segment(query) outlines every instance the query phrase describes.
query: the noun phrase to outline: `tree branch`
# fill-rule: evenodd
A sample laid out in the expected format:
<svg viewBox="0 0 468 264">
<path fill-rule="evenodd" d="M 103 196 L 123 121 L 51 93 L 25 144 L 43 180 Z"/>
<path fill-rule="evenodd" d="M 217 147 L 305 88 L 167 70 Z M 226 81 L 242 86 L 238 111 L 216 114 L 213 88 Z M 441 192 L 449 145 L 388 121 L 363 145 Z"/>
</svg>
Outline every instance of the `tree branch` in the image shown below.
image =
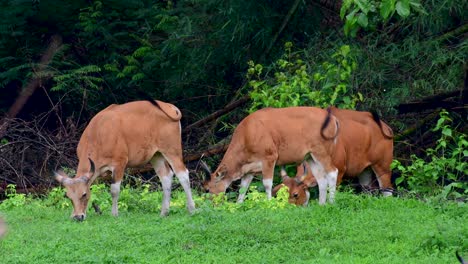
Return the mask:
<svg viewBox="0 0 468 264">
<path fill-rule="evenodd" d="M 232 102 L 222 109 L 215 112 L 209 115 L 204 118 L 199 120 L 183 129 L 182 133 L 186 133 L 195 127 L 200 126 L 213 120 L 225 114 L 230 112 L 240 106 L 244 104 L 250 99 L 249 96 L 245 96 L 241 98 L 233 102 Z"/>
<path fill-rule="evenodd" d="M 14 103 L 10 108 L 6 115 L 0 123 L 0 138 L 2 138 L 7 129 L 9 125 L 9 120 L 15 117 L 19 113 L 35 90 L 40 86 L 41 81 L 41 77 L 36 76 L 30 81 L 27 84 L 22 90 L 18 96 Z M 47 49 L 43 55 L 42 55 L 37 68 L 32 70 L 36 72 L 40 72 L 44 71 L 54 56 L 60 48 L 62 44 L 62 38 L 58 35 L 53 35 Z"/>
</svg>

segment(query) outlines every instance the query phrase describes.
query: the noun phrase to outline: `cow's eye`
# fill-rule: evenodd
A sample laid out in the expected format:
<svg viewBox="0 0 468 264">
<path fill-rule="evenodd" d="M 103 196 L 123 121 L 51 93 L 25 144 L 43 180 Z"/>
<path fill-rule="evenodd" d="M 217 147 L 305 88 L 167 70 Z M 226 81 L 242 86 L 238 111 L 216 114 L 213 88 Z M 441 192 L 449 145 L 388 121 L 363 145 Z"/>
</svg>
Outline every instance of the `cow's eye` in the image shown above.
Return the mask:
<svg viewBox="0 0 468 264">
<path fill-rule="evenodd" d="M 81 196 L 82 199 L 85 198 L 87 193 L 85 193 L 87 192 L 83 193 L 82 198 Z"/>
</svg>

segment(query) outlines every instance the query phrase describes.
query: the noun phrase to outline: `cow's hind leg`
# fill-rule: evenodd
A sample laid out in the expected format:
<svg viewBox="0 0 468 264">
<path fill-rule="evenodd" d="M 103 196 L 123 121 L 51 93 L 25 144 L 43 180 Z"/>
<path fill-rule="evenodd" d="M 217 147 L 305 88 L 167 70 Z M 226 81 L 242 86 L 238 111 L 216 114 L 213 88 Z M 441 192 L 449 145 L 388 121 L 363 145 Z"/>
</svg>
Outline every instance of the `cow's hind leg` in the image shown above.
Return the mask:
<svg viewBox="0 0 468 264">
<path fill-rule="evenodd" d="M 241 180 L 241 188 L 237 202 L 241 204 L 244 200 L 249 187 L 251 182 L 253 178 L 253 174 L 246 174 Z"/>
<path fill-rule="evenodd" d="M 274 173 L 274 169 L 276 161 L 276 159 L 274 160 L 263 160 L 262 164 L 263 184 L 265 188 L 266 196 L 267 194 L 267 199 L 270 200 L 272 196 L 272 190 Z"/>
<path fill-rule="evenodd" d="M 326 203 L 327 197 L 327 193 L 329 192 L 328 199 L 330 203 L 334 202 L 335 195 L 338 176 L 338 169 L 332 165 L 330 158 L 326 158 L 319 160 L 311 154 L 312 160 L 308 161 L 313 174 L 316 178 L 319 189 L 319 204 L 322 205 Z"/>
<path fill-rule="evenodd" d="M 162 187 L 163 191 L 163 197 L 161 211 L 160 216 L 166 216 L 169 212 L 170 201 L 171 195 L 172 179 L 174 174 L 172 170 L 167 165 L 164 158 L 160 155 L 157 155 L 150 161 L 153 167 L 161 182 Z"/>
<path fill-rule="evenodd" d="M 186 194 L 187 200 L 187 208 L 190 214 L 193 214 L 195 210 L 195 205 L 192 196 L 190 185 L 189 173 L 182 160 L 182 158 L 175 155 L 170 155 L 166 153 L 167 154 L 163 154 L 166 160 L 172 168 L 176 175 Z"/>
<path fill-rule="evenodd" d="M 376 165 L 372 165 L 372 169 L 374 172 L 378 181 L 379 185 L 380 188 L 383 193 L 383 196 L 392 196 L 393 192 L 393 187 L 391 183 L 391 174 L 390 165 L 388 164 L 374 164 Z"/>
</svg>

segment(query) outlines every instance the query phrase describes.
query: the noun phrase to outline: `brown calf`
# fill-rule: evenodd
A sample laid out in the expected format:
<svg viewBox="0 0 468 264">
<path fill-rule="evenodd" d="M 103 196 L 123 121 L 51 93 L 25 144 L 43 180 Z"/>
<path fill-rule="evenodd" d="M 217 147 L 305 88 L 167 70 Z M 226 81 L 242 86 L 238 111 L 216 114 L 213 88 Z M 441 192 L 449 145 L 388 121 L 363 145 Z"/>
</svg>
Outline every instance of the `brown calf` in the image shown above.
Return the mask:
<svg viewBox="0 0 468 264">
<path fill-rule="evenodd" d="M 333 203 L 336 186 L 336 179 L 338 171 L 332 162 L 332 154 L 335 148 L 334 139 L 338 132 L 338 124 L 336 118 L 323 109 L 312 107 L 290 107 L 286 108 L 268 108 L 257 111 L 249 115 L 241 121 L 235 130 L 230 144 L 220 164 L 214 173 L 210 175 L 204 184 L 204 188 L 208 191 L 215 194 L 222 192 L 235 180 L 242 179 L 241 186 L 248 189 L 254 174 L 262 173 L 263 177 L 263 182 L 269 200 L 271 198 L 272 182 L 275 165 L 294 164 L 300 164 L 306 158 L 317 179 L 319 187 L 319 204 L 325 204 L 327 195 L 327 187 L 329 187 L 329 201 Z M 245 197 L 245 193 L 241 193 L 237 202 L 242 202 Z"/>
<path fill-rule="evenodd" d="M 337 186 L 341 183 L 343 176 L 350 177 L 359 177 L 360 183 L 365 186 L 370 184 L 370 175 L 364 171 L 367 167 L 371 167 L 375 174 L 380 187 L 383 191 L 385 196 L 391 195 L 392 186 L 391 183 L 391 171 L 390 167 L 393 157 L 393 131 L 385 122 L 381 121 L 377 115 L 367 112 L 339 109 L 331 106 L 330 110 L 333 115 L 337 117 L 340 125 L 340 131 L 337 139 L 335 151 L 333 154 L 333 163 L 338 169 Z M 290 195 L 293 195 L 293 191 L 318 185 L 313 174 L 309 174 L 298 181 L 289 181 L 285 183 L 289 188 Z M 299 197 L 298 200 L 303 200 L 303 197 Z M 304 196 L 304 193 L 299 193 Z"/>
<path fill-rule="evenodd" d="M 315 179 L 312 175 L 310 168 L 307 162 L 303 162 L 303 163 L 297 166 L 297 172 L 294 178 L 289 177 L 285 171 L 284 167 L 281 168 L 281 172 L 282 184 L 275 186 L 272 192 L 272 196 L 276 196 L 277 192 L 283 187 L 286 186 L 288 187 L 289 195 L 288 201 L 292 204 L 307 206 L 309 201 L 310 195 L 308 188 L 310 186 L 306 183 L 300 181 L 307 181 L 313 179 L 317 186 Z M 308 173 L 310 175 L 304 175 Z"/>
<path fill-rule="evenodd" d="M 112 205 L 112 212 L 113 216 L 118 216 L 118 199 L 120 191 L 120 186 L 126 167 L 137 167 L 150 162 L 161 180 L 163 191 L 163 198 L 161 216 L 167 215 L 169 211 L 172 178 L 175 172 L 187 196 L 187 207 L 190 213 L 195 208 L 191 192 L 188 171 L 184 165 L 182 157 L 181 128 L 180 124 L 181 114 L 179 109 L 173 105 L 165 102 L 148 100 L 149 101 L 137 101 L 119 105 L 112 105 L 103 110 L 93 117 L 83 133 L 78 144 L 77 151 L 79 162 L 75 178 L 70 178 L 62 172 L 56 173 L 56 179 L 64 185 L 67 191 L 67 196 L 71 199 L 74 209 L 71 217 L 77 220 L 84 220 L 90 196 L 90 186 L 97 177 L 107 171 L 112 173 L 113 181 L 111 185 Z"/>
</svg>

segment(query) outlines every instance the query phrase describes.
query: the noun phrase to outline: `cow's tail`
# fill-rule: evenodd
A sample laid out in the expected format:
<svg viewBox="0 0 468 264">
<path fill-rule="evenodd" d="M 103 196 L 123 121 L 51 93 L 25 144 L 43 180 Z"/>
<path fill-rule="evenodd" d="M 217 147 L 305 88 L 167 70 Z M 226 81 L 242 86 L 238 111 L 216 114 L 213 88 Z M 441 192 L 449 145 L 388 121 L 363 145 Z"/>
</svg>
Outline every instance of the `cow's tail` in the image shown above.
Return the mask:
<svg viewBox="0 0 468 264">
<path fill-rule="evenodd" d="M 336 138 L 338 134 L 339 130 L 339 124 L 337 119 L 336 118 L 332 118 L 335 120 L 336 130 L 334 135 L 330 137 L 326 136 L 324 132 L 324 131 L 332 120 L 331 108 L 329 107 L 325 110 L 327 111 L 327 115 L 321 127 L 320 132 L 321 136 L 326 139 L 328 140 L 332 140 Z"/>
<path fill-rule="evenodd" d="M 181 111 L 174 105 L 169 103 L 167 103 L 157 100 L 152 100 L 153 104 L 163 111 L 171 120 L 175 121 L 179 121 L 182 117 Z"/>
<path fill-rule="evenodd" d="M 392 139 L 394 136 L 393 131 L 386 123 L 381 120 L 379 115 L 374 111 L 371 111 L 372 116 L 375 122 L 377 123 L 381 130 L 383 135 L 387 138 Z"/>
<path fill-rule="evenodd" d="M 137 93 L 139 97 L 146 101 L 147 101 L 159 109 L 167 115 L 171 120 L 175 121 L 179 121 L 182 117 L 181 111 L 175 106 L 169 103 L 166 103 L 161 101 L 155 100 L 147 93 L 140 89 L 137 89 Z"/>
</svg>

